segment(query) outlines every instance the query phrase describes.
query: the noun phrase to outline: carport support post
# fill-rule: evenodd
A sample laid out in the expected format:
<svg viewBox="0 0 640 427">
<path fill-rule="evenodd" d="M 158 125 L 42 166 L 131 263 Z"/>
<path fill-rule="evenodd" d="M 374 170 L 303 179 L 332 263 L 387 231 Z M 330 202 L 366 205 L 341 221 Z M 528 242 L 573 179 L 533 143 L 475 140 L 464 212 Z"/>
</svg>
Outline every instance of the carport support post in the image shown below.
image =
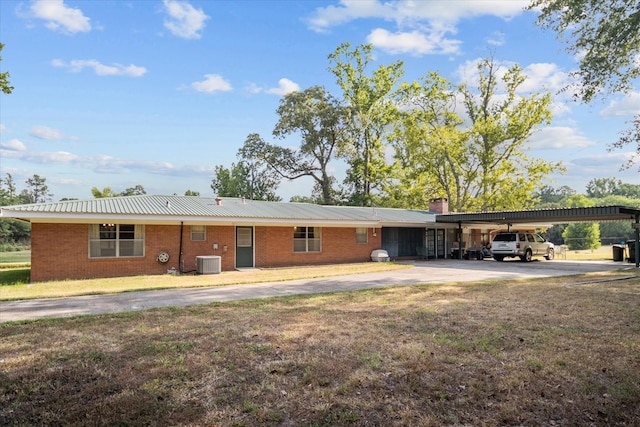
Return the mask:
<svg viewBox="0 0 640 427">
<path fill-rule="evenodd" d="M 639 226 L 640 220 L 640 214 L 636 214 L 635 219 L 635 266 L 636 268 L 640 268 L 640 230 Z"/>
<path fill-rule="evenodd" d="M 462 238 L 463 234 L 462 225 L 462 221 L 458 221 L 458 228 L 457 232 L 458 236 L 458 249 L 459 247 L 458 255 L 458 259 L 461 260 L 463 259 L 463 251 Z"/>
</svg>

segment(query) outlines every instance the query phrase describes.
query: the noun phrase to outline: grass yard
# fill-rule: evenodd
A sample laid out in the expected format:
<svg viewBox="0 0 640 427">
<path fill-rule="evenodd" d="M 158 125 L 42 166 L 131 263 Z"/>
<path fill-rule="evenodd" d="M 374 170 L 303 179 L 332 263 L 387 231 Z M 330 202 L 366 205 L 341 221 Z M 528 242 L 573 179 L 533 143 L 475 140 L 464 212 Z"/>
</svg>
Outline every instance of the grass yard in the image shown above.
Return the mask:
<svg viewBox="0 0 640 427">
<path fill-rule="evenodd" d="M 10 251 L 6 252 L 4 251 L 0 251 L 0 267 L 1 269 L 3 264 L 30 264 L 31 260 L 31 250 L 26 250 L 24 251 Z"/>
<path fill-rule="evenodd" d="M 0 324 L 0 425 L 139 425 L 162 426 L 210 425 L 233 426 L 421 426 L 466 425 L 634 426 L 640 418 L 640 279 L 637 273 L 620 271 L 607 274 L 514 281 L 413 286 L 309 296 L 297 296 L 66 319 Z"/>
<path fill-rule="evenodd" d="M 75 280 L 55 281 L 30 284 L 30 250 L 20 252 L 0 252 L 0 300 L 9 300 L 58 297 L 125 292 L 124 291 L 192 287 L 215 286 L 233 284 L 321 277 L 387 270 L 391 268 L 407 268 L 406 266 L 386 263 L 371 263 L 349 264 L 337 266 L 317 266 L 300 268 L 245 271 L 241 272 L 231 271 L 216 275 L 195 276 L 191 275 L 171 276 L 167 275 Z M 612 246 L 603 246 L 594 250 L 568 251 L 565 260 L 612 260 Z M 555 262 L 560 262 L 565 259 L 565 255 L 557 255 Z"/>
<path fill-rule="evenodd" d="M 142 290 L 220 286 L 234 284 L 273 282 L 289 280 L 315 278 L 412 268 L 408 265 L 389 263 L 377 263 L 370 262 L 364 263 L 269 269 L 260 269 L 240 271 L 225 271 L 220 274 L 208 275 L 169 275 L 171 274 L 141 276 L 41 282 L 30 284 L 28 280 L 30 269 L 0 269 L 0 300 L 13 300 L 62 297 L 83 295 L 115 293 Z"/>
</svg>

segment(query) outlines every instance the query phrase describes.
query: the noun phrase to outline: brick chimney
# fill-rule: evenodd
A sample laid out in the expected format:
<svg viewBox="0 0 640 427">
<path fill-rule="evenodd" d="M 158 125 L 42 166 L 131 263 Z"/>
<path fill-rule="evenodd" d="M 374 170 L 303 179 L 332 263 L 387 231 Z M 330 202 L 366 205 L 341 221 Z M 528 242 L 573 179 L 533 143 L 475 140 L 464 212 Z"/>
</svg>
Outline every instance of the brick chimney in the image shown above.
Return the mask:
<svg viewBox="0 0 640 427">
<path fill-rule="evenodd" d="M 449 212 L 448 203 L 448 199 L 444 198 L 438 198 L 430 200 L 429 205 L 429 211 L 434 212 L 440 214 L 445 214 Z"/>
</svg>

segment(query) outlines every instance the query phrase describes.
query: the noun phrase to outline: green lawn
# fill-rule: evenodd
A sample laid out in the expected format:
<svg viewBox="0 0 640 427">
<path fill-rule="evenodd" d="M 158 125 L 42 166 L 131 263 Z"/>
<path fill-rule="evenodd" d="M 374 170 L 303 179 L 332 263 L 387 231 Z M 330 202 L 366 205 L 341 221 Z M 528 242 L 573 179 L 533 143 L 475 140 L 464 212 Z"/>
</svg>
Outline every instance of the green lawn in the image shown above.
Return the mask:
<svg viewBox="0 0 640 427">
<path fill-rule="evenodd" d="M 1 264 L 5 264 L 10 263 L 8 264 L 19 263 L 31 263 L 31 250 L 26 250 L 24 251 L 0 252 L 0 269 L 4 267 Z"/>
<path fill-rule="evenodd" d="M 0 425 L 20 427 L 28 425 L 263 426 L 633 426 L 640 420 L 640 277 L 627 272 L 609 273 L 539 279 L 394 287 L 348 292 L 248 300 L 104 315 L 0 324 Z"/>
</svg>

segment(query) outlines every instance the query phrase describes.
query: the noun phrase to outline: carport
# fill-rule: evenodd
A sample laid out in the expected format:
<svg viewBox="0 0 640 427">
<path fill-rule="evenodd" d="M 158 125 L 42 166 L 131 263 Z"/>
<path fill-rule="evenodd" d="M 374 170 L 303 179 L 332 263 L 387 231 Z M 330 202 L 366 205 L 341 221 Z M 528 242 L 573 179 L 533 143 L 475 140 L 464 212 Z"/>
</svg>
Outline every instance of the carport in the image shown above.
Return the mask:
<svg viewBox="0 0 640 427">
<path fill-rule="evenodd" d="M 615 221 L 625 221 L 630 222 L 635 232 L 635 267 L 640 269 L 640 209 L 621 206 L 605 206 L 599 207 L 558 208 L 516 211 L 507 211 L 472 213 L 454 213 L 440 214 L 436 216 L 436 223 L 451 224 L 458 224 L 458 234 L 462 234 L 462 226 L 505 226 L 509 228 L 514 225 L 539 225 Z M 462 250 L 459 254 L 462 258 Z"/>
</svg>

